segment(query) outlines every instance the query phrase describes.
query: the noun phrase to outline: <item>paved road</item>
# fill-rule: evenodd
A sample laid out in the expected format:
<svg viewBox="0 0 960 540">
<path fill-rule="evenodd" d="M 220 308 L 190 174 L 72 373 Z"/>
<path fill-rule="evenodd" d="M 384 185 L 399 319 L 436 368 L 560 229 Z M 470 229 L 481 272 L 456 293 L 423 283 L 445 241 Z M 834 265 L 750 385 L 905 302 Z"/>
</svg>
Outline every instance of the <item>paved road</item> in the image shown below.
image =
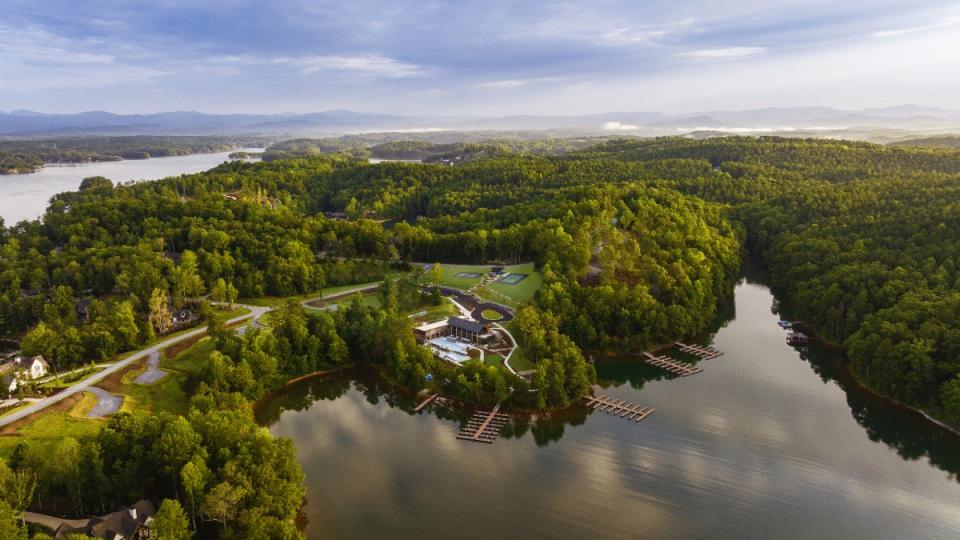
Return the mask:
<svg viewBox="0 0 960 540">
<path fill-rule="evenodd" d="M 13 423 L 62 401 L 79 392 L 86 391 L 107 377 L 125 368 L 141 357 L 159 352 L 163 349 L 181 341 L 200 335 L 206 331 L 206 327 L 204 326 L 158 343 L 152 346 L 129 354 L 123 359 L 115 363 L 109 367 L 75 384 L 52 396 L 43 399 L 29 406 L 11 413 L 0 418 L 0 427 Z M 228 325 L 250 318 L 259 318 L 271 308 L 255 306 L 239 306 L 248 309 L 250 313 L 227 321 Z"/>
<path fill-rule="evenodd" d="M 357 293 L 376 289 L 381 286 L 382 282 L 378 282 L 366 285 L 365 285 L 342 291 L 322 297 L 317 297 L 308 299 L 301 302 L 302 305 L 314 309 L 326 309 L 335 310 L 338 308 L 335 304 L 326 306 L 319 308 L 313 306 L 309 306 L 309 303 L 320 300 L 325 301 L 329 301 L 352 295 Z"/>
</svg>

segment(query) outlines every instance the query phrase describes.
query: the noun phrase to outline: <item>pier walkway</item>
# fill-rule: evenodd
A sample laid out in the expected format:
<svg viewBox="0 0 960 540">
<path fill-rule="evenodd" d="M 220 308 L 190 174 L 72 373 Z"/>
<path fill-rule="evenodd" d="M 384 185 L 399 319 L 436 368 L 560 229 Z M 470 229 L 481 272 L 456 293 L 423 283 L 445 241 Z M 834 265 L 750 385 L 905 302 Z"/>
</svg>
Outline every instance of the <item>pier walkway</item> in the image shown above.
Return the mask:
<svg viewBox="0 0 960 540">
<path fill-rule="evenodd" d="M 462 440 L 491 444 L 499 437 L 499 433 L 509 419 L 509 415 L 499 413 L 500 406 L 499 404 L 494 407 L 492 411 L 478 411 L 474 413 L 466 425 L 462 428 L 456 438 Z"/>
<path fill-rule="evenodd" d="M 667 356 L 656 356 L 648 352 L 644 352 L 643 357 L 644 361 L 649 364 L 660 368 L 680 376 L 687 376 L 702 372 L 703 370 L 697 367 L 674 359 Z"/>
<path fill-rule="evenodd" d="M 598 397 L 590 396 L 584 396 L 588 406 L 615 416 L 618 416 L 638 423 L 652 413 L 655 409 L 638 405 L 624 400 L 614 399 L 604 395 Z"/>
<path fill-rule="evenodd" d="M 702 347 L 697 345 L 687 344 L 678 341 L 675 344 L 681 351 L 705 359 L 713 359 L 724 354 L 718 350 L 711 347 Z"/>
</svg>

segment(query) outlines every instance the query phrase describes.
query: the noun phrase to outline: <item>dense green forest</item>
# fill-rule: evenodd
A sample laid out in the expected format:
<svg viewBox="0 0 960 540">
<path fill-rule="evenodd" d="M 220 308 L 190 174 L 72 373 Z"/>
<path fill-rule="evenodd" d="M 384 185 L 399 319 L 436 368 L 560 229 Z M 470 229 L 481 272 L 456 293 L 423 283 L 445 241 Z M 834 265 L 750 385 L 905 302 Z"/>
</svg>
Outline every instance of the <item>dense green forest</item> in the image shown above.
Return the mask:
<svg viewBox="0 0 960 540">
<path fill-rule="evenodd" d="M 559 138 L 526 138 L 518 135 L 511 137 L 483 138 L 477 135 L 467 136 L 460 134 L 452 142 L 440 142 L 431 139 L 448 139 L 452 135 L 430 136 L 428 140 L 395 140 L 396 134 L 375 134 L 316 139 L 295 139 L 279 142 L 268 147 L 263 158 L 268 161 L 281 159 L 316 156 L 333 153 L 340 153 L 359 159 L 377 158 L 391 160 L 414 160 L 428 162 L 462 162 L 497 157 L 530 155 L 549 156 L 585 149 L 609 139 L 605 137 Z"/>
<path fill-rule="evenodd" d="M 342 148 L 255 164 L 230 162 L 205 173 L 119 187 L 103 178 L 86 179 L 80 191 L 55 197 L 42 220 L 0 230 L 0 332 L 23 337 L 24 351 L 41 352 L 62 368 L 135 347 L 158 332 L 157 310 L 215 290 L 216 297 L 295 296 L 335 285 L 386 279 L 380 309 L 355 301 L 333 314 L 309 314 L 295 301 L 275 311 L 272 330 L 239 336 L 214 327 L 216 350 L 190 384 L 195 409 L 186 420 L 114 418 L 113 423 L 157 423 L 137 430 L 162 432 L 164 422 L 188 422 L 213 480 L 203 487 L 224 496 L 261 489 L 231 477 L 236 467 L 212 457 L 235 442 L 216 439 L 203 418 L 222 407 L 243 408 L 292 376 L 347 363 L 373 364 L 394 382 L 416 389 L 426 384 L 425 373 L 436 373 L 443 392 L 486 404 L 510 398 L 517 407 L 546 408 L 566 405 L 586 392 L 595 375 L 582 350 L 614 349 L 635 352 L 707 329 L 738 275 L 740 262 L 750 252 L 764 260 L 796 315 L 828 340 L 845 345 L 857 378 L 875 390 L 960 425 L 960 203 L 960 152 L 951 149 L 895 147 L 844 141 L 727 137 L 698 141 L 682 138 L 613 141 L 552 157 L 505 151 L 455 166 L 395 163 L 372 165 Z M 409 311 L 436 301 L 409 262 L 535 263 L 545 280 L 531 304 L 520 306 L 512 328 L 537 370 L 528 384 L 501 368 L 470 363 L 459 372 L 438 362 L 412 339 Z M 196 511 L 177 478 L 154 473 L 158 492 Z M 291 503 L 256 500 L 265 523 L 286 522 Z M 219 527 L 224 537 L 243 537 L 255 524 L 236 522 Z M 128 450 L 99 441 L 104 467 Z M 82 296 L 92 300 L 86 318 L 78 318 L 73 304 Z M 393 144 L 398 153 L 421 146 Z M 114 500 L 133 494 L 118 489 Z M 179 467 L 194 458 L 180 455 Z"/>
<path fill-rule="evenodd" d="M 270 143 L 269 139 L 257 137 L 197 136 L 134 136 L 106 137 L 83 137 L 28 139 L 0 139 L 0 174 L 10 174 L 34 172 L 47 163 L 70 163 L 112 161 L 124 159 L 146 159 L 152 157 L 163 157 L 227 151 L 242 146 L 265 146 Z"/>
</svg>

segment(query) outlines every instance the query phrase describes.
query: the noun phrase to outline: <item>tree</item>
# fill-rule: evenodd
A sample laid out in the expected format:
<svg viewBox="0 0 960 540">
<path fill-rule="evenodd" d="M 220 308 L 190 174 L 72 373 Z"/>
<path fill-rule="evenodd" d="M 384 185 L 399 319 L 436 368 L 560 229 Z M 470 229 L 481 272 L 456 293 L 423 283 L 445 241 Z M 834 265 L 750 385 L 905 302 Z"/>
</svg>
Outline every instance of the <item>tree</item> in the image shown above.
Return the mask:
<svg viewBox="0 0 960 540">
<path fill-rule="evenodd" d="M 426 275 L 426 281 L 431 284 L 438 285 L 442 282 L 443 278 L 443 269 L 440 263 L 438 262 L 433 264 L 429 270 Z"/>
<path fill-rule="evenodd" d="M 179 265 L 174 268 L 171 277 L 171 282 L 175 306 L 178 308 L 182 307 L 187 297 L 198 297 L 202 295 L 205 290 L 203 280 L 199 273 L 196 254 L 193 251 L 187 250 L 182 253 Z"/>
<path fill-rule="evenodd" d="M 189 529 L 189 523 L 186 515 L 180 503 L 175 499 L 164 499 L 150 526 L 151 532 L 151 538 L 155 540 L 188 540 L 194 536 Z"/>
<path fill-rule="evenodd" d="M 15 510 L 8 504 L 4 501 L 0 499 L 0 538 L 7 540 L 26 540 L 27 536 L 26 530 L 19 523 L 20 519 Z"/>
<path fill-rule="evenodd" d="M 197 528 L 196 518 L 199 510 L 198 503 L 202 498 L 207 485 L 210 480 L 211 474 L 204 460 L 199 455 L 195 455 L 190 462 L 186 463 L 182 469 L 180 475 L 182 485 L 189 501 L 191 517 L 194 529 Z"/>
<path fill-rule="evenodd" d="M 238 504 L 246 494 L 246 490 L 241 487 L 232 485 L 225 481 L 214 486 L 205 496 L 201 509 L 202 513 L 208 520 L 220 523 L 225 527 L 231 521 L 236 518 L 238 510 Z"/>
<path fill-rule="evenodd" d="M 114 186 L 113 182 L 108 178 L 101 176 L 85 177 L 81 182 L 79 188 L 80 191 L 95 190 L 112 190 Z"/>
<path fill-rule="evenodd" d="M 159 335 L 165 334 L 169 329 L 172 324 L 172 318 L 170 313 L 168 296 L 165 290 L 157 289 L 153 289 L 149 303 L 149 320 Z"/>
</svg>

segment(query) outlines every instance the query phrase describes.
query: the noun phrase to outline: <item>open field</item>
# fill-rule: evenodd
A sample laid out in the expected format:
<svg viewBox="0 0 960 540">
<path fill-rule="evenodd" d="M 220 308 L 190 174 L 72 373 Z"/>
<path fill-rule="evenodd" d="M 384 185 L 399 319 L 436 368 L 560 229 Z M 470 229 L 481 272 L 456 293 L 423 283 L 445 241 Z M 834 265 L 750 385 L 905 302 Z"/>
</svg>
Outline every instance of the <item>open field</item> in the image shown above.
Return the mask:
<svg viewBox="0 0 960 540">
<path fill-rule="evenodd" d="M 477 291 L 482 297 L 484 289 L 489 289 L 498 294 L 489 294 L 490 299 L 495 301 L 504 300 L 521 303 L 532 299 L 535 293 L 542 285 L 542 275 L 534 269 L 534 263 L 521 264 L 503 267 L 503 271 L 508 274 L 523 274 L 527 276 L 515 284 L 509 284 L 497 282 L 487 285 Z M 482 277 L 489 272 L 493 265 L 469 265 L 445 264 L 441 262 L 442 276 L 440 285 L 463 289 L 468 289 L 480 283 Z"/>
<path fill-rule="evenodd" d="M 543 277 L 539 272 L 535 271 L 533 263 L 523 264 L 504 268 L 506 272 L 520 274 L 526 274 L 527 276 L 515 284 L 502 283 L 498 281 L 487 286 L 491 289 L 505 295 L 519 302 L 525 302 L 530 300 L 543 283 Z"/>
<path fill-rule="evenodd" d="M 103 419 L 89 419 L 84 416 L 96 402 L 91 394 L 85 392 L 73 396 L 40 413 L 0 429 L 0 457 L 8 458 L 20 440 L 28 439 L 44 454 L 51 455 L 55 447 L 66 437 L 73 437 L 79 440 L 94 437 L 105 423 Z"/>
</svg>

